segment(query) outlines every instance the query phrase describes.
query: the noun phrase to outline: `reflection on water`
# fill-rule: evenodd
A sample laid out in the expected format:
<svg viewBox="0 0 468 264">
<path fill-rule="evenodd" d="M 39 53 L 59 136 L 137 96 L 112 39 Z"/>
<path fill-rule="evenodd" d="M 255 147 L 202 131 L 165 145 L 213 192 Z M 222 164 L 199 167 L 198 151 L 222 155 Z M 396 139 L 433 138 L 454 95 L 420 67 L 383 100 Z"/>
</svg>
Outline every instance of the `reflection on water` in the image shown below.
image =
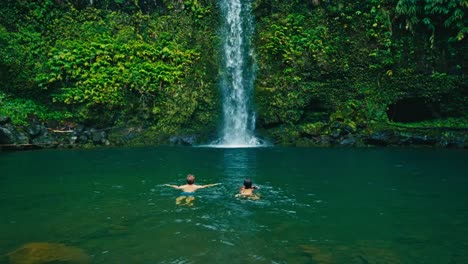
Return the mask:
<svg viewBox="0 0 468 264">
<path fill-rule="evenodd" d="M 241 148 L 239 149 L 224 149 L 223 154 L 223 168 L 224 172 L 223 175 L 228 179 L 233 179 L 237 182 L 247 177 L 254 179 L 255 178 L 257 162 L 256 158 L 257 152 L 254 148 Z"/>
<path fill-rule="evenodd" d="M 143 148 L 82 151 L 47 151 L 8 153 L 0 156 L 0 263 L 7 263 L 9 256 L 21 258 L 25 248 L 40 248 L 45 251 L 52 246 L 63 248 L 63 252 L 84 252 L 92 263 L 361 263 L 406 263 L 419 264 L 468 263 L 468 211 L 466 207 L 468 179 L 467 152 L 412 150 L 293 149 L 271 148 L 253 149 L 163 148 Z M 191 206 L 177 206 L 175 201 L 181 191 L 165 187 L 165 183 L 184 184 L 186 173 L 195 173 L 198 184 L 221 182 L 219 186 L 198 190 Z M 256 201 L 237 198 L 235 196 L 245 177 L 250 177 L 260 188 L 261 199 Z M 58 254 L 53 261 L 60 261 Z"/>
</svg>

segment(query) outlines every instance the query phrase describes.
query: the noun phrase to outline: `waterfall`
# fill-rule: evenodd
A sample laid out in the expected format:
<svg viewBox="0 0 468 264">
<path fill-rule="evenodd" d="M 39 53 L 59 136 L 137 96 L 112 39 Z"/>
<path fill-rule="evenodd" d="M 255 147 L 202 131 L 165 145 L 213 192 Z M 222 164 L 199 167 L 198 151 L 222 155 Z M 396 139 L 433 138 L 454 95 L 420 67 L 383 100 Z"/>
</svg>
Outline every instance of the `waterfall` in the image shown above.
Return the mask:
<svg viewBox="0 0 468 264">
<path fill-rule="evenodd" d="M 217 142 L 217 145 L 229 147 L 244 147 L 261 145 L 259 141 L 254 135 L 255 123 L 255 115 L 251 101 L 253 90 L 255 75 L 255 64 L 251 42 L 253 30 L 253 20 L 251 12 L 251 5 L 250 0 L 221 0 L 221 8 L 223 19 L 222 39 L 223 41 L 223 58 L 220 83 L 223 99 L 223 125 L 221 137 Z"/>
</svg>

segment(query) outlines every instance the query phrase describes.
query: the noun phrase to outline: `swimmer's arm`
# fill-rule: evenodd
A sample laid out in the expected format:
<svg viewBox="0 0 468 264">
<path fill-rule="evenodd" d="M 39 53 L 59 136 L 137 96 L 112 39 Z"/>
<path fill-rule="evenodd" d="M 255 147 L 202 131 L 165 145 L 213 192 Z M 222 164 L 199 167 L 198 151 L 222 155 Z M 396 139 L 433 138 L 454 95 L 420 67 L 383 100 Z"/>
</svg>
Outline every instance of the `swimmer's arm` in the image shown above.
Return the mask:
<svg viewBox="0 0 468 264">
<path fill-rule="evenodd" d="M 176 185 L 165 184 L 165 186 L 171 187 L 176 189 L 180 189 L 182 188 Z"/>
<path fill-rule="evenodd" d="M 205 188 L 214 186 L 222 184 L 220 183 L 216 183 L 214 184 L 209 184 L 200 186 L 199 188 Z"/>
</svg>

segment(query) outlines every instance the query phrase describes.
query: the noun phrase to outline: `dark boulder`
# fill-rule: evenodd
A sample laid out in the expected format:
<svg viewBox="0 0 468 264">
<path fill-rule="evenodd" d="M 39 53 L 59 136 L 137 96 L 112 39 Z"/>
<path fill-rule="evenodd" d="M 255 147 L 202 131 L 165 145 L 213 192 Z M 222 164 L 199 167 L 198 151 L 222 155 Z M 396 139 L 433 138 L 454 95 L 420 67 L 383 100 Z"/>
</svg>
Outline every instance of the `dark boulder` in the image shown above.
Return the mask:
<svg viewBox="0 0 468 264">
<path fill-rule="evenodd" d="M 92 140 L 94 144 L 105 144 L 107 140 L 107 133 L 104 131 L 98 131 L 94 130 L 93 132 L 92 130 Z"/>
<path fill-rule="evenodd" d="M 10 117 L 4 116 L 0 116 L 0 125 L 2 125 L 10 123 L 11 121 Z"/>
<path fill-rule="evenodd" d="M 84 134 L 80 134 L 78 137 L 77 143 L 78 142 L 80 144 L 86 144 L 88 142 L 89 138 L 86 134 L 82 133 Z"/>
<path fill-rule="evenodd" d="M 29 138 L 27 134 L 23 132 L 19 131 L 17 133 L 17 137 L 16 144 L 25 144 L 23 145 L 29 144 Z"/>
<path fill-rule="evenodd" d="M 5 124 L 4 126 L 0 126 L 0 144 L 28 144 L 29 142 L 29 138 L 27 134 L 21 131 L 18 131 L 15 127 L 10 124 Z"/>
<path fill-rule="evenodd" d="M 81 124 L 79 124 L 79 126 L 78 124 L 74 130 L 74 133 L 79 134 L 83 132 L 85 128 L 85 126 Z"/>
<path fill-rule="evenodd" d="M 356 140 L 352 135 L 349 135 L 345 137 L 340 141 L 339 145 L 340 144 L 342 146 L 353 146 L 355 145 L 357 141 Z"/>
<path fill-rule="evenodd" d="M 42 127 L 41 132 L 41 133 L 34 138 L 32 140 L 32 144 L 33 144 L 42 148 L 49 148 L 57 146 L 58 144 L 56 136 L 50 133 L 49 132 L 45 127 Z"/>
<path fill-rule="evenodd" d="M 364 142 L 365 144 L 381 146 L 386 146 L 390 144 L 390 142 L 394 135 L 390 132 L 386 131 L 381 131 L 373 133 L 372 134 L 365 138 L 364 137 Z"/>
<path fill-rule="evenodd" d="M 47 129 L 43 126 L 39 124 L 35 123 L 36 124 L 31 124 L 27 129 L 28 134 L 32 137 L 35 137 L 42 133 L 44 133 L 44 129 L 45 130 Z"/>
<path fill-rule="evenodd" d="M 13 132 L 9 129 L 5 127 L 1 127 L 0 125 L 0 144 L 14 144 L 15 142 L 15 138 L 16 138 Z"/>
<path fill-rule="evenodd" d="M 331 131 L 330 136 L 330 137 L 334 139 L 338 139 L 341 135 L 341 130 L 339 129 L 335 129 Z"/>
</svg>

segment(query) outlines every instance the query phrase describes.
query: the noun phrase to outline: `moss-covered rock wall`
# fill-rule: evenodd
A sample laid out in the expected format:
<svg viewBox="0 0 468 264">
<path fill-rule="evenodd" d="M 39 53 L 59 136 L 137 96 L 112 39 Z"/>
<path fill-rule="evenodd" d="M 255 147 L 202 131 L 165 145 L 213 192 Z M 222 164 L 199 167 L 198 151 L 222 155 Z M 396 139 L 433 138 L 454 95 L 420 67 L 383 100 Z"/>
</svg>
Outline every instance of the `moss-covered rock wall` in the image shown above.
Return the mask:
<svg viewBox="0 0 468 264">
<path fill-rule="evenodd" d="M 447 126 L 444 122 L 450 117 L 453 128 L 453 118 L 457 119 L 459 127 L 466 128 L 467 92 L 466 74 L 467 70 L 466 31 L 466 4 L 461 1 L 450 1 L 442 3 L 434 1 L 311 1 L 299 3 L 295 1 L 265 1 L 257 0 L 255 10 L 257 25 L 256 43 L 258 53 L 259 69 L 256 90 L 260 126 L 273 142 L 290 143 L 301 142 L 305 134 L 316 135 L 328 135 L 339 122 L 351 128 L 352 133 L 366 135 L 380 129 L 394 129 L 393 122 L 426 122 L 418 126 L 431 127 Z M 322 140 L 315 140 L 320 145 Z"/>
</svg>

